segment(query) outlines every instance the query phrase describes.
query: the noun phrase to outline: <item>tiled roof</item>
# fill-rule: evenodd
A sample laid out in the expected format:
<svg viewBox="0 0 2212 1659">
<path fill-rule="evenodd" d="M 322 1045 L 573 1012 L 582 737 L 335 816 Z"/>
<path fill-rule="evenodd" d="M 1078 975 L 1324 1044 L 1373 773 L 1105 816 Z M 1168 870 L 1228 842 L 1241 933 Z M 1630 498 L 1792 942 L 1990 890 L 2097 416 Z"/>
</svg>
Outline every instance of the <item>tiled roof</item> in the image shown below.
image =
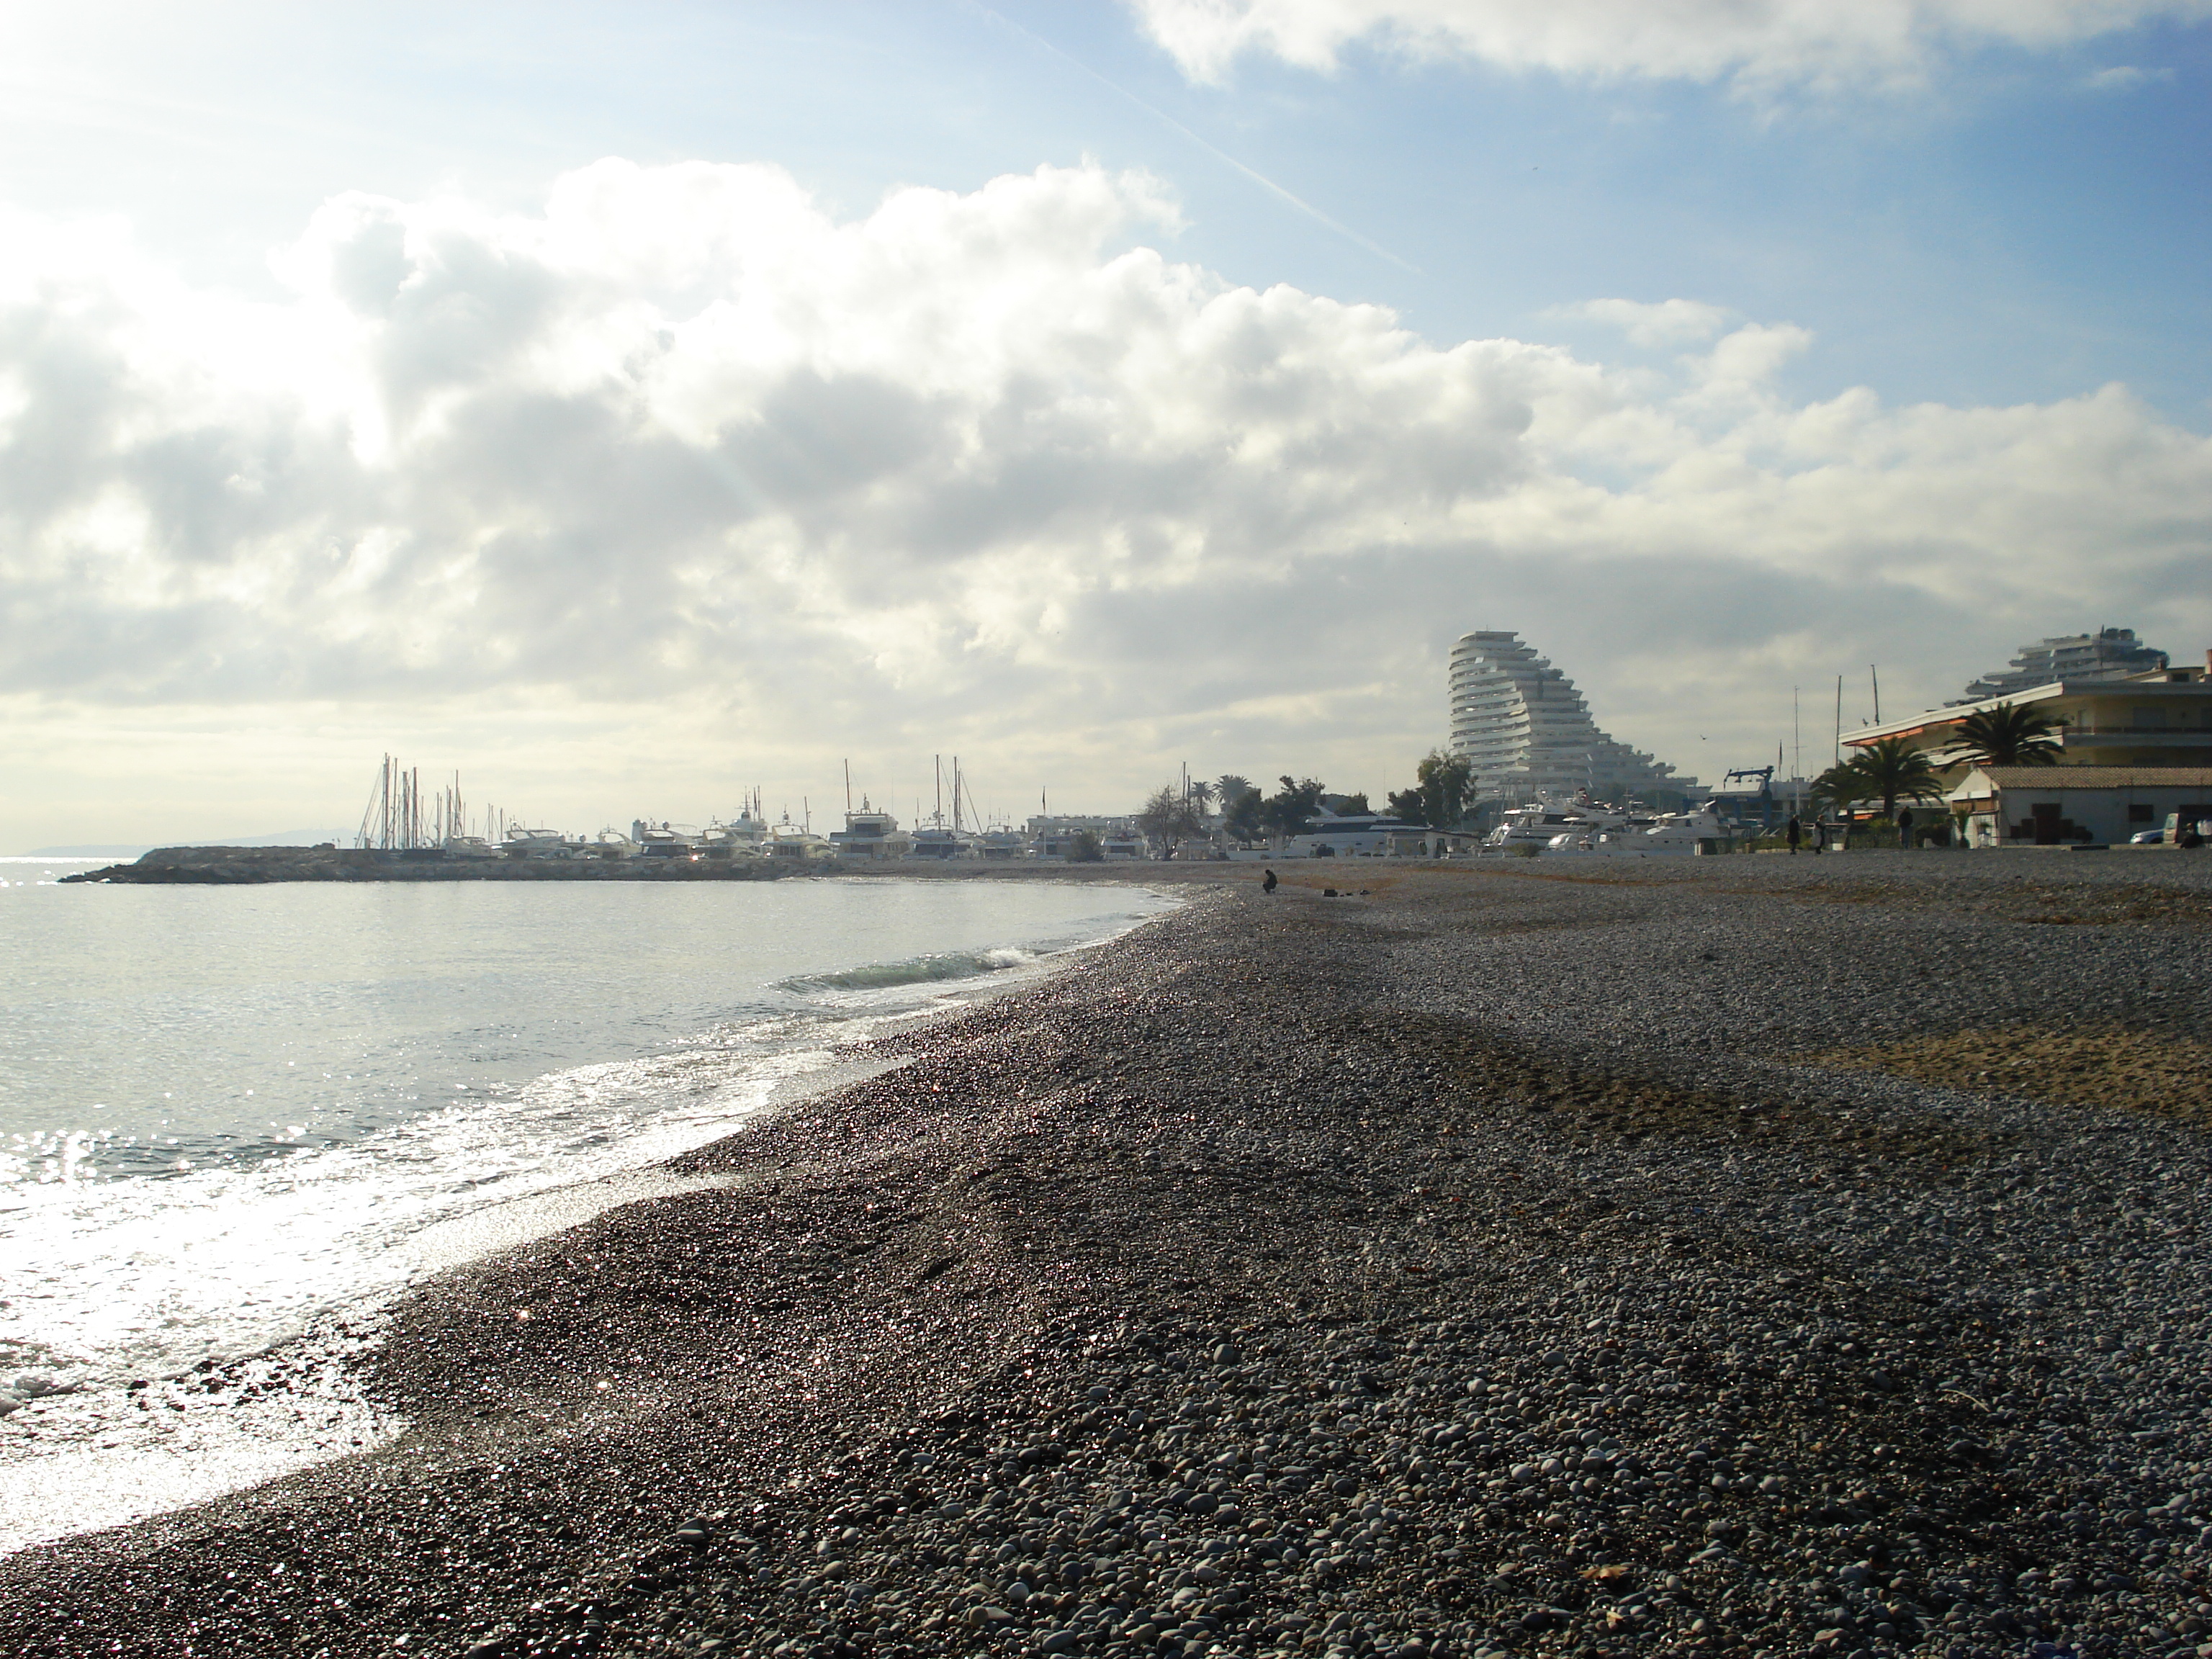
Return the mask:
<svg viewBox="0 0 2212 1659">
<path fill-rule="evenodd" d="M 2038 790 L 2146 788 L 2201 790 L 2212 789 L 2212 767 L 2124 767 L 2054 765 L 2039 767 L 1990 767 L 1977 769 L 2000 789 Z"/>
</svg>

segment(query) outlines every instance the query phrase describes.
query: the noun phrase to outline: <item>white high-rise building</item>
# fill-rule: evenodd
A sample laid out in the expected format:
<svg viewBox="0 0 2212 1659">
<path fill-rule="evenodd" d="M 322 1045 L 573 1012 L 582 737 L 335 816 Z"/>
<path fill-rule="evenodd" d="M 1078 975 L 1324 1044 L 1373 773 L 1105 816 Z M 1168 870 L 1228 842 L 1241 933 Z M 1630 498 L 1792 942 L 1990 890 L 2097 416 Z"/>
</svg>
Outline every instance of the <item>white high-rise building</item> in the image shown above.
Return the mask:
<svg viewBox="0 0 2212 1659">
<path fill-rule="evenodd" d="M 1452 653 L 1449 673 L 1449 750 L 1471 762 L 1476 800 L 1520 805 L 1544 792 L 1565 797 L 1584 789 L 1599 800 L 1686 796 L 1698 788 L 1694 780 L 1674 776 L 1672 768 L 1607 736 L 1596 726 L 1582 696 L 1566 676 L 1510 631 L 1486 630 L 1462 635 Z"/>
<path fill-rule="evenodd" d="M 1949 706 L 1989 699 L 2057 682 L 2110 682 L 2167 667 L 2168 655 L 2139 641 L 2131 629 L 2104 627 L 2094 635 L 2048 637 L 2021 647 L 2007 669 L 1984 675 L 1966 686 L 1964 696 Z"/>
</svg>

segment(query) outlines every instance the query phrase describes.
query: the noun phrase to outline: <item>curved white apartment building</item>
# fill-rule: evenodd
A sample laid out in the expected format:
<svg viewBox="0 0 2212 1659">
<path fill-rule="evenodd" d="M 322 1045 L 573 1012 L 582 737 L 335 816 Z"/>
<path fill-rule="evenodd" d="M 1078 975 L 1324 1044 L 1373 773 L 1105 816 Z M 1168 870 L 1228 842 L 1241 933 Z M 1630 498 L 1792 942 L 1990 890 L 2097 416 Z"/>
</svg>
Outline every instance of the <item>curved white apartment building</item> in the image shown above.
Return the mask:
<svg viewBox="0 0 2212 1659">
<path fill-rule="evenodd" d="M 1544 791 L 1565 796 L 1585 789 L 1599 799 L 1684 795 L 1696 789 L 1696 781 L 1675 776 L 1672 768 L 1607 736 L 1595 726 L 1582 696 L 1570 679 L 1510 631 L 1486 630 L 1462 635 L 1452 653 L 1449 672 L 1449 750 L 1471 762 L 1476 800 L 1521 805 Z"/>
</svg>

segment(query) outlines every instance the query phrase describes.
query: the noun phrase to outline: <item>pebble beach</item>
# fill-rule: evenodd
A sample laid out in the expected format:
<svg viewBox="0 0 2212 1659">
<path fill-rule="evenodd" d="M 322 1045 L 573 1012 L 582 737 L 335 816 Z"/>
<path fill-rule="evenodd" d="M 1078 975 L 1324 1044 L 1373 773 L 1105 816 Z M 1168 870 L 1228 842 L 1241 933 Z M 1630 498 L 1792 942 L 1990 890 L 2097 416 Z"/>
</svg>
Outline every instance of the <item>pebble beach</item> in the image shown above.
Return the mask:
<svg viewBox="0 0 2212 1659">
<path fill-rule="evenodd" d="M 1191 901 L 1049 980 L 881 1044 L 882 1070 L 676 1161 L 684 1188 L 437 1279 L 388 1311 L 351 1374 L 401 1432 L 379 1449 L 191 1511 L 0 1558 L 0 1648 L 28 1655 L 903 1655 L 1315 1656 L 2212 1655 L 2212 1333 L 2205 1227 L 2212 1218 L 2212 860 L 2172 854 L 1864 854 L 1399 868 L 1381 861 L 1291 864 L 1271 896 L 1249 866 L 1164 866 Z M 209 1395 L 267 1386 L 260 1359 L 194 1380 Z"/>
</svg>

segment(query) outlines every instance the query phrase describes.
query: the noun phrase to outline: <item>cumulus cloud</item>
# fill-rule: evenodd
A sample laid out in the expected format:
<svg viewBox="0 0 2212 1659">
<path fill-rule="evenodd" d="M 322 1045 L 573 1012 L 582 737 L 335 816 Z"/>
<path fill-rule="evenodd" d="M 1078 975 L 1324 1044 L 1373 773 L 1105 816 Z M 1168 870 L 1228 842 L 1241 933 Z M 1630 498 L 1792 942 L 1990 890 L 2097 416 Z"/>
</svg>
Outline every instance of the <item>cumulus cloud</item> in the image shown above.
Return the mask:
<svg viewBox="0 0 2212 1659">
<path fill-rule="evenodd" d="M 2154 21 L 2212 16 L 2206 0 L 1130 0 L 1146 30 L 1194 80 L 1218 82 L 1240 56 L 1261 53 L 1316 71 L 1333 70 L 1346 46 L 1361 42 L 1412 60 L 1473 59 L 1511 70 L 1540 70 L 1602 79 L 1652 78 L 1732 82 L 1746 88 L 1832 90 L 1852 86 L 1909 84 L 1921 80 L 1949 53 L 1990 45 L 2047 51 Z"/>
<path fill-rule="evenodd" d="M 2028 636 L 2121 617 L 2187 650 L 2212 629 L 2212 447 L 2116 388 L 2015 409 L 1887 408 L 1870 391 L 1794 403 L 1771 380 L 1807 336 L 1680 301 L 1588 311 L 1660 342 L 1705 345 L 1661 374 L 1512 340 L 1426 343 L 1380 307 L 1234 285 L 1159 252 L 1176 211 L 1154 180 L 1088 166 L 1000 179 L 971 193 L 902 190 L 864 218 L 837 220 L 774 167 L 605 162 L 558 180 L 540 212 L 500 215 L 455 200 L 333 199 L 277 260 L 289 295 L 252 302 L 190 289 L 112 228 L 11 220 L 0 249 L 0 695 L 154 721 L 161 706 L 445 710 L 505 699 L 548 731 L 650 715 L 672 753 L 708 730 L 823 764 L 844 745 L 990 757 L 1003 775 L 1086 780 L 1109 805 L 1177 754 L 1256 773 L 1295 765 L 1380 788 L 1441 733 L 1443 653 L 1466 628 L 1519 626 L 1574 672 L 1620 732 L 1695 769 L 1694 734 L 1752 720 L 1749 700 L 1839 661 L 1915 658 L 1939 696 Z"/>
<path fill-rule="evenodd" d="M 1676 298 L 1654 303 L 1607 297 L 1552 308 L 1546 314 L 1564 319 L 1586 320 L 1619 330 L 1632 344 L 1647 348 L 1671 346 L 1710 340 L 1726 326 L 1732 314 L 1726 308 L 1704 302 Z"/>
</svg>

